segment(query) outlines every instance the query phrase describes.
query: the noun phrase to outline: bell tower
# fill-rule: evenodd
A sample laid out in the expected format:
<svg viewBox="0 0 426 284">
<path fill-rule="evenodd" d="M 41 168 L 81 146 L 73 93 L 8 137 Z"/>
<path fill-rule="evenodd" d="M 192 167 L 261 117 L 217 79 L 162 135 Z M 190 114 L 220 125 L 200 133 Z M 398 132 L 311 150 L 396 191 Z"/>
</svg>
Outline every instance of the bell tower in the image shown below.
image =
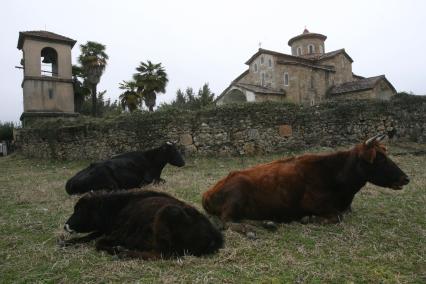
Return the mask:
<svg viewBox="0 0 426 284">
<path fill-rule="evenodd" d="M 75 45 L 76 41 L 61 35 L 46 31 L 27 31 L 25 32 L 20 32 L 18 42 L 17 48 L 23 52 L 23 56 L 21 60 L 21 64 L 23 68 L 23 79 L 22 83 L 23 93 L 23 107 L 24 111 L 21 116 L 21 120 L 24 126 L 34 119 L 53 117 L 74 117 L 78 115 L 74 110 L 74 96 L 72 74 L 71 49 Z"/>
</svg>

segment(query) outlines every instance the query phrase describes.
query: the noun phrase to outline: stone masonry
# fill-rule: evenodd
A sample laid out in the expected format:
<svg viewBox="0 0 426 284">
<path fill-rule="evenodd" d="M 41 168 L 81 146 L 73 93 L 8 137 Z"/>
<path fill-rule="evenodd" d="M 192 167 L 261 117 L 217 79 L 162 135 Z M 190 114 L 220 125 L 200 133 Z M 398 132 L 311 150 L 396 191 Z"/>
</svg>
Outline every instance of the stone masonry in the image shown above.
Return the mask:
<svg viewBox="0 0 426 284">
<path fill-rule="evenodd" d="M 86 121 L 82 119 L 67 123 L 58 120 L 35 127 L 22 129 L 19 134 L 18 144 L 23 154 L 29 157 L 50 158 L 65 160 L 94 159 L 103 159 L 122 152 L 147 149 L 157 146 L 168 140 L 177 140 L 180 148 L 187 155 L 246 155 L 267 153 L 318 146 L 334 147 L 340 145 L 351 145 L 378 133 L 388 133 L 391 140 L 426 143 L 426 98 L 414 96 L 408 98 L 383 101 L 360 100 L 349 103 L 335 102 L 309 107 L 271 102 L 225 106 L 195 112 L 185 111 L 173 111 L 150 113 L 128 114 L 109 121 L 94 120 Z"/>
</svg>

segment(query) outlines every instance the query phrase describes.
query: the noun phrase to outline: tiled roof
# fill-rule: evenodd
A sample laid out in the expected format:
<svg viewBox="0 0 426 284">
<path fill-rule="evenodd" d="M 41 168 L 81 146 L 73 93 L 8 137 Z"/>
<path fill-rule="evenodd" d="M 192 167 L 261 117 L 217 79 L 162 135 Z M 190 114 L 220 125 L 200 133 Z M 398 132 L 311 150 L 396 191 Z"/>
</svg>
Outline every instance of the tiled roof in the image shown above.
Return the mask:
<svg viewBox="0 0 426 284">
<path fill-rule="evenodd" d="M 357 79 L 365 79 L 365 77 L 352 73 L 352 76 Z"/>
<path fill-rule="evenodd" d="M 290 39 L 288 42 L 288 45 L 291 46 L 294 41 L 304 38 L 318 38 L 324 41 L 327 39 L 327 36 L 320 34 L 316 33 L 312 33 L 305 29 L 303 33 Z"/>
<path fill-rule="evenodd" d="M 367 90 L 374 88 L 378 81 L 382 80 L 386 80 L 387 83 L 394 89 L 392 85 L 388 82 L 384 75 L 380 75 L 380 76 L 371 77 L 357 80 L 355 81 L 348 82 L 334 86 L 330 91 L 331 96 L 332 95 L 337 95 L 349 92 L 354 92 L 358 91 Z"/>
<path fill-rule="evenodd" d="M 239 87 L 254 92 L 254 93 L 265 94 L 276 94 L 281 95 L 285 94 L 285 91 L 274 90 L 274 89 L 257 85 L 248 84 L 244 83 L 236 83 L 231 85 Z"/>
<path fill-rule="evenodd" d="M 221 98 L 233 87 L 238 87 L 259 94 L 267 94 L 280 95 L 284 95 L 286 94 L 285 90 L 280 91 L 265 87 L 264 87 L 257 85 L 242 83 L 238 83 L 234 80 L 214 101 L 216 102 L 217 101 Z M 244 73 L 240 75 L 240 76 L 244 74 L 245 72 Z"/>
<path fill-rule="evenodd" d="M 249 69 L 248 69 L 242 73 L 236 78 L 231 82 L 236 82 L 241 79 L 246 75 L 249 73 Z"/>
<path fill-rule="evenodd" d="M 245 64 L 249 65 L 258 55 L 263 54 L 268 54 L 276 56 L 281 59 L 290 59 L 296 61 L 308 63 L 312 63 L 313 62 L 309 59 L 301 57 L 278 52 L 270 50 L 259 48 L 258 52 L 255 53 Z"/>
<path fill-rule="evenodd" d="M 298 65 L 307 67 L 315 69 L 320 69 L 325 71 L 334 72 L 335 72 L 335 70 L 334 66 L 321 65 L 312 63 L 308 63 L 293 61 L 281 60 L 277 60 L 277 64 L 288 65 Z"/>
<path fill-rule="evenodd" d="M 24 38 L 31 38 L 49 40 L 58 42 L 67 43 L 72 47 L 75 45 L 76 41 L 70 38 L 54 33 L 46 31 L 27 31 L 23 32 L 19 32 L 19 36 L 17 48 L 22 49 Z"/>
<path fill-rule="evenodd" d="M 353 60 L 346 52 L 344 48 L 321 54 L 315 54 L 311 56 L 309 56 L 309 60 L 310 59 L 317 61 L 325 60 L 331 58 L 332 58 L 339 54 L 343 54 L 345 56 L 352 62 L 353 62 Z"/>
<path fill-rule="evenodd" d="M 345 49 L 341 49 L 329 52 L 322 54 L 312 54 L 304 56 L 296 56 L 277 52 L 265 49 L 259 48 L 258 52 L 257 52 L 244 64 L 250 65 L 252 61 L 256 58 L 261 54 L 268 54 L 276 56 L 278 59 L 278 63 L 287 62 L 298 62 L 303 64 L 316 65 L 322 69 L 327 67 L 319 64 L 320 61 L 332 58 L 338 54 L 342 54 L 347 57 L 349 61 L 353 62 L 352 58 L 346 53 Z"/>
</svg>

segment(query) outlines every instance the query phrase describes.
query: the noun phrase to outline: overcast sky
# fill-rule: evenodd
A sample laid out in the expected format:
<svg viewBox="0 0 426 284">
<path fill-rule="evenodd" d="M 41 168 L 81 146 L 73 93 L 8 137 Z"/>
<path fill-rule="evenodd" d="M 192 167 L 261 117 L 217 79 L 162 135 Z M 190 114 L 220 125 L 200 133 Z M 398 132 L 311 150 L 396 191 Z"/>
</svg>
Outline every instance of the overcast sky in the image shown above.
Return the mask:
<svg viewBox="0 0 426 284">
<path fill-rule="evenodd" d="M 328 38 L 325 43 L 326 52 L 342 48 L 354 59 L 353 68 L 354 73 L 365 76 L 385 75 L 398 91 L 411 91 L 417 94 L 426 94 L 426 15 L 426 1 L 403 0 L 311 1 L 233 0 L 125 1 L 100 1 L 76 0 L 70 1 L 46 0 L 41 1 L 15 0 L 2 2 L 0 8 L 0 73 L 0 121 L 18 121 L 23 110 L 22 95 L 22 70 L 13 68 L 20 63 L 22 53 L 16 48 L 19 31 L 46 30 L 78 40 L 72 51 L 74 64 L 80 51 L 78 46 L 89 40 L 105 44 L 110 60 L 98 87 L 98 91 L 107 90 L 107 96 L 114 100 L 120 95 L 119 82 L 130 79 L 140 61 L 162 62 L 170 79 L 166 93 L 158 96 L 157 102 L 172 101 L 178 88 L 192 87 L 197 90 L 207 81 L 215 94 L 219 95 L 235 77 L 247 69 L 244 63 L 259 47 L 259 41 L 263 48 L 285 53 L 291 53 L 287 43 L 290 38 L 301 33 L 305 26 L 312 32 L 325 34 Z"/>
</svg>

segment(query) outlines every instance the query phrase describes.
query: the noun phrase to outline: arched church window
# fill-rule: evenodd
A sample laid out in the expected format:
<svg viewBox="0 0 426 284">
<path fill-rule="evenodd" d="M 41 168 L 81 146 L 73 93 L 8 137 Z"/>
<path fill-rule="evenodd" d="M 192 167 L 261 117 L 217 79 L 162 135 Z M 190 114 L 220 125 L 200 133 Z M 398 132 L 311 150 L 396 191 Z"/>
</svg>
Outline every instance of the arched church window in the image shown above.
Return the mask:
<svg viewBox="0 0 426 284">
<path fill-rule="evenodd" d="M 300 47 L 298 47 L 296 51 L 297 56 L 303 55 L 302 54 L 302 48 Z"/>
<path fill-rule="evenodd" d="M 46 47 L 41 50 L 41 59 L 40 57 L 41 63 L 41 75 L 44 76 L 54 77 L 58 76 L 58 56 L 56 50 L 50 47 Z"/>
<path fill-rule="evenodd" d="M 311 54 L 315 53 L 315 49 L 314 45 L 310 44 L 309 46 L 308 44 L 308 50 L 309 54 Z"/>
<path fill-rule="evenodd" d="M 289 86 L 289 75 L 286 71 L 286 73 L 284 73 L 284 86 Z"/>
</svg>

